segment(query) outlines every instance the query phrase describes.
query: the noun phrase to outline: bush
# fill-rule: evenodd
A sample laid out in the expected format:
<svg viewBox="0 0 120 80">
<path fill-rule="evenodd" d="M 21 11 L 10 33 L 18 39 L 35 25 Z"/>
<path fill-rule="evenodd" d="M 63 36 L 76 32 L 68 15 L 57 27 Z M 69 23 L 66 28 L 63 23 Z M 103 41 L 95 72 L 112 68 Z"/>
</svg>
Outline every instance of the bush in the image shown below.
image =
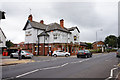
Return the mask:
<svg viewBox="0 0 120 80">
<path fill-rule="evenodd" d="M 89 51 L 92 53 L 101 53 L 103 51 L 100 49 L 96 50 L 92 49 Z"/>
<path fill-rule="evenodd" d="M 106 49 L 106 52 L 113 52 L 117 51 L 117 49 Z"/>
</svg>

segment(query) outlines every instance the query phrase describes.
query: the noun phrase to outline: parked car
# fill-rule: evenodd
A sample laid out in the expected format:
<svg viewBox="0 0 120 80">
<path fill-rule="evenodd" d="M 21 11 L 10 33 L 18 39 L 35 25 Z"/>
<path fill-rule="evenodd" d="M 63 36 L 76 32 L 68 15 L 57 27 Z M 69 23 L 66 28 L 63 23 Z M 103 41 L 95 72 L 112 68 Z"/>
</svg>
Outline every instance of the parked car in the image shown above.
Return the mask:
<svg viewBox="0 0 120 80">
<path fill-rule="evenodd" d="M 120 49 L 118 49 L 116 53 L 116 57 L 120 57 Z"/>
<path fill-rule="evenodd" d="M 52 56 L 56 56 L 55 57 L 59 56 L 63 56 L 67 57 L 70 56 L 70 53 L 62 51 L 63 50 L 57 50 L 53 52 Z"/>
<path fill-rule="evenodd" d="M 23 59 L 26 58 L 32 58 L 33 56 L 33 54 L 27 51 L 22 50 L 21 52 L 21 56 Z M 18 50 L 16 53 L 12 53 L 10 54 L 10 58 L 18 57 Z"/>
<path fill-rule="evenodd" d="M 77 58 L 84 57 L 86 58 L 87 56 L 87 58 L 92 57 L 92 53 L 88 50 L 79 50 L 77 54 Z"/>
</svg>

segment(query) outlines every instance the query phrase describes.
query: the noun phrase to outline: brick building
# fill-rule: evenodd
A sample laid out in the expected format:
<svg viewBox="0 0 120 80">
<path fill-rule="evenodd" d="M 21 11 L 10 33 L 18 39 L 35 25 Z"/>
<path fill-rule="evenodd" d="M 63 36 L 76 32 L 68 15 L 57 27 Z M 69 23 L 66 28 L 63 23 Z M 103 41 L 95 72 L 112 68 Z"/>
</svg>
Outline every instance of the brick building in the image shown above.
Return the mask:
<svg viewBox="0 0 120 80">
<path fill-rule="evenodd" d="M 42 20 L 39 22 L 33 21 L 33 16 L 31 15 L 30 14 L 24 28 L 23 29 L 25 32 L 25 41 L 24 45 L 25 49 L 27 49 L 35 55 L 42 55 L 47 55 L 49 51 L 49 54 L 51 54 L 51 49 L 52 51 L 57 50 L 61 50 L 66 51 L 71 53 L 71 55 L 75 55 L 80 48 L 80 32 L 78 28 L 76 27 L 66 28 L 64 25 L 64 20 L 62 19 L 60 20 L 60 24 L 57 23 L 45 24 L 43 20 Z M 38 50 L 39 50 L 39 54 L 38 54 Z M 38 48 L 39 46 L 39 49 Z"/>
<path fill-rule="evenodd" d="M 94 50 L 95 49 L 101 49 L 105 47 L 105 45 L 103 41 L 98 41 L 96 43 L 95 41 L 92 45 Z"/>
</svg>

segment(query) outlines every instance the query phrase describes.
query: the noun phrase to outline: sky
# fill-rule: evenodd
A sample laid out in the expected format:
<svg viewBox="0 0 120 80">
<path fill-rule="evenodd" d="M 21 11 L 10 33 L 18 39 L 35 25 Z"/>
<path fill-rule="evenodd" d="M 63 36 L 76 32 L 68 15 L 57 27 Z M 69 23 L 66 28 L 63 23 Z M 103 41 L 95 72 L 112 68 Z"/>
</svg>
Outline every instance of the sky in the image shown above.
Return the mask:
<svg viewBox="0 0 120 80">
<path fill-rule="evenodd" d="M 44 20 L 44 23 L 47 24 L 53 23 L 55 22 L 60 23 L 60 19 L 64 19 L 64 25 L 67 29 L 68 28 L 76 26 L 79 28 L 80 32 L 80 41 L 83 42 L 92 42 L 96 41 L 96 31 L 97 33 L 97 40 L 101 40 L 104 41 L 105 37 L 111 35 L 119 36 L 118 35 L 118 1 L 116 0 L 68 0 L 60 0 L 54 1 L 56 0 L 50 0 L 49 2 L 46 0 L 43 1 L 43 0 L 20 0 L 14 1 L 16 0 L 1 0 L 0 5 L 0 10 L 6 12 L 5 17 L 6 15 L 6 19 L 0 21 L 0 26 L 4 32 L 7 38 L 7 40 L 11 40 L 14 43 L 19 43 L 25 41 L 25 31 L 23 31 L 23 29 L 27 21 L 29 14 L 32 14 L 33 16 L 33 20 L 39 22 L 40 20 Z M 102 32 L 101 30 L 102 28 Z"/>
</svg>

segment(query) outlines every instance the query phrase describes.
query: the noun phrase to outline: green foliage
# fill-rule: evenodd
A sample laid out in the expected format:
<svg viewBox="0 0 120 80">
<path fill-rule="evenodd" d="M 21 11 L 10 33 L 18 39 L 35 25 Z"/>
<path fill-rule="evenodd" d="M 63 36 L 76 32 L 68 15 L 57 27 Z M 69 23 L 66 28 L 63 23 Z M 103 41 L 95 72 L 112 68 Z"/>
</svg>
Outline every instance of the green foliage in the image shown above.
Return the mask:
<svg viewBox="0 0 120 80">
<path fill-rule="evenodd" d="M 87 45 L 87 49 L 92 49 L 92 43 L 86 43 Z"/>
<path fill-rule="evenodd" d="M 118 43 L 118 48 L 120 48 L 120 36 L 118 36 L 118 41 L 117 39 Z"/>
<path fill-rule="evenodd" d="M 113 35 L 108 36 L 106 37 L 104 42 L 106 46 L 109 47 L 116 48 L 117 46 L 117 37 Z M 107 45 L 108 43 L 108 46 Z"/>
<path fill-rule="evenodd" d="M 89 51 L 92 53 L 102 53 L 102 50 L 100 49 L 96 50 L 92 49 Z"/>
<path fill-rule="evenodd" d="M 15 45 L 9 40 L 5 42 L 7 43 L 6 44 L 7 48 L 9 48 Z"/>
</svg>

